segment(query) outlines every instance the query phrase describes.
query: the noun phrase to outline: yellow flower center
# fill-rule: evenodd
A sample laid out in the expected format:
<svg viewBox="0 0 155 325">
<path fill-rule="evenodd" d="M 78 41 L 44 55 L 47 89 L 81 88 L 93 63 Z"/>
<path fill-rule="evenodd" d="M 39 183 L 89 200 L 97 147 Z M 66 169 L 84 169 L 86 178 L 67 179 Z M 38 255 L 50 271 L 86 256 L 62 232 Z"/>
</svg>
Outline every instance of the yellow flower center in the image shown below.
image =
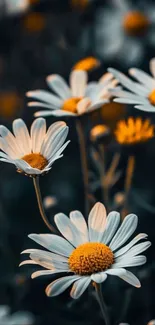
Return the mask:
<svg viewBox="0 0 155 325">
<path fill-rule="evenodd" d="M 109 133 L 109 129 L 106 125 L 100 124 L 92 128 L 90 135 L 91 135 L 91 140 L 94 141 L 98 138 L 108 134 Z"/>
<path fill-rule="evenodd" d="M 123 19 L 123 26 L 125 30 L 128 34 L 133 34 L 135 35 L 145 31 L 147 28 L 149 24 L 149 21 L 147 17 L 142 13 L 138 11 L 131 11 L 126 14 Z"/>
<path fill-rule="evenodd" d="M 155 89 L 149 94 L 148 98 L 151 104 L 154 105 L 155 105 Z"/>
<path fill-rule="evenodd" d="M 104 244 L 96 242 L 92 242 L 90 243 L 86 243 L 79 246 L 73 251 L 69 257 L 69 264 L 70 270 L 77 274 L 82 275 L 90 275 L 94 273 L 101 272 L 107 269 L 113 264 L 114 260 L 114 255 L 110 248 Z"/>
<path fill-rule="evenodd" d="M 93 57 L 88 57 L 86 58 L 82 60 L 81 60 L 74 65 L 73 70 L 83 70 L 88 71 L 92 70 L 96 68 L 100 65 L 100 61 Z"/>
<path fill-rule="evenodd" d="M 68 99 L 63 102 L 62 110 L 68 111 L 73 113 L 77 113 L 77 106 L 78 102 L 82 99 L 77 97 L 73 97 Z"/>
<path fill-rule="evenodd" d="M 154 134 L 154 126 L 152 125 L 151 124 L 149 120 L 147 119 L 144 121 L 143 122 L 141 118 L 138 118 L 134 120 L 133 118 L 129 118 L 127 121 L 123 121 L 123 120 L 118 123 L 115 133 L 115 136 L 118 143 L 123 144 L 129 145 L 132 144 L 141 143 L 147 141 L 152 138 L 153 138 Z"/>
<path fill-rule="evenodd" d="M 42 170 L 48 165 L 48 161 L 47 160 L 44 156 L 39 153 L 33 153 L 26 155 L 21 158 L 23 160 L 27 162 L 32 168 L 36 168 L 40 170 Z"/>
</svg>

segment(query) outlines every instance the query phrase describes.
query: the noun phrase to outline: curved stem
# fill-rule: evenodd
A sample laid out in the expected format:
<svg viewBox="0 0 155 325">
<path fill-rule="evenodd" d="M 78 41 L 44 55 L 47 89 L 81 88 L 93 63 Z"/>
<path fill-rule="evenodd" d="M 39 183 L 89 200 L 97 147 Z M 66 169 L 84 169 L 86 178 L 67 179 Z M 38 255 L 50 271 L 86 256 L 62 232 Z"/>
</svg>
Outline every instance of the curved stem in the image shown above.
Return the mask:
<svg viewBox="0 0 155 325">
<path fill-rule="evenodd" d="M 126 214 L 128 202 L 129 193 L 131 188 L 133 175 L 135 166 L 135 157 L 131 155 L 132 156 L 129 156 L 127 165 L 126 174 L 124 190 L 125 196 L 124 206 L 122 212 L 122 218 L 123 220 Z"/>
<path fill-rule="evenodd" d="M 80 155 L 81 161 L 82 173 L 84 186 L 85 202 L 85 217 L 88 216 L 89 210 L 88 190 L 89 186 L 88 168 L 87 163 L 87 159 L 86 150 L 85 139 L 82 124 L 80 120 L 78 118 L 76 121 L 76 128 L 78 135 L 79 144 L 80 150 Z"/>
<path fill-rule="evenodd" d="M 98 302 L 100 306 L 101 311 L 103 319 L 104 319 L 105 325 L 110 325 L 110 322 L 108 314 L 107 308 L 104 301 L 102 293 L 101 284 L 94 283 L 95 288 L 96 292 L 96 297 Z"/>
<path fill-rule="evenodd" d="M 47 218 L 43 205 L 40 189 L 39 181 L 39 177 L 33 177 L 33 182 L 36 194 L 39 210 L 42 218 L 44 222 L 48 228 L 51 232 L 56 232 L 55 228 L 50 224 Z"/>
</svg>

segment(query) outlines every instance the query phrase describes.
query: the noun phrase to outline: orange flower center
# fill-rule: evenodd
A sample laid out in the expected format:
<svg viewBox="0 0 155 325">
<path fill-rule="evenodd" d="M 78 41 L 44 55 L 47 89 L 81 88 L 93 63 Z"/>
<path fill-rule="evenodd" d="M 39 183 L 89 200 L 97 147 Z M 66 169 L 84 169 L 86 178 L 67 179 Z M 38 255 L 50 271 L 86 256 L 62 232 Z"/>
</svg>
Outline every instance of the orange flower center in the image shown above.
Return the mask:
<svg viewBox="0 0 155 325">
<path fill-rule="evenodd" d="M 114 255 L 110 248 L 104 244 L 96 242 L 92 242 L 90 243 L 86 243 L 79 246 L 73 251 L 69 257 L 69 264 L 70 270 L 77 274 L 82 275 L 90 275 L 94 273 L 101 272 L 107 269 L 113 264 L 114 260 Z"/>
<path fill-rule="evenodd" d="M 92 128 L 91 132 L 90 136 L 91 134 L 91 140 L 93 141 L 97 140 L 96 139 L 108 134 L 109 133 L 109 129 L 106 125 L 100 124 Z"/>
<path fill-rule="evenodd" d="M 70 98 L 64 101 L 63 103 L 62 110 L 68 111 L 73 113 L 77 113 L 77 106 L 78 102 L 82 99 L 81 98 L 75 97 L 71 98 Z"/>
<path fill-rule="evenodd" d="M 133 34 L 135 35 L 145 31 L 147 28 L 149 24 L 149 21 L 147 17 L 142 13 L 138 11 L 131 11 L 126 14 L 123 19 L 123 26 L 125 30 L 128 34 Z"/>
<path fill-rule="evenodd" d="M 96 68 L 100 65 L 100 61 L 93 57 L 88 57 L 86 58 L 82 60 L 81 60 L 74 65 L 73 70 L 83 70 L 88 71 L 92 70 Z"/>
<path fill-rule="evenodd" d="M 151 104 L 154 105 L 155 105 L 155 89 L 149 94 L 148 98 Z"/>
<path fill-rule="evenodd" d="M 40 170 L 42 170 L 48 165 L 48 161 L 47 160 L 44 156 L 39 153 L 33 153 L 26 155 L 21 158 L 23 160 L 27 162 L 32 168 L 36 168 Z"/>
<path fill-rule="evenodd" d="M 43 30 L 45 28 L 46 20 L 44 16 L 38 12 L 33 12 L 26 15 L 26 16 L 23 21 L 24 28 L 29 32 L 39 32 Z"/>
</svg>

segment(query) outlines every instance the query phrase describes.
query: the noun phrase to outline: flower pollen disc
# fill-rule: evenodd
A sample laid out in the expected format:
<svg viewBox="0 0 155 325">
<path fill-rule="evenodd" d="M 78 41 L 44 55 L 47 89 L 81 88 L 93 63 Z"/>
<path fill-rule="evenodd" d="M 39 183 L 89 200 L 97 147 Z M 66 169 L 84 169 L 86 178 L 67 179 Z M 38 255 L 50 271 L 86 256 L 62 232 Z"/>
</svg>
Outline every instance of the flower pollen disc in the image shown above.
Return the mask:
<svg viewBox="0 0 155 325">
<path fill-rule="evenodd" d="M 113 264 L 114 260 L 114 255 L 110 248 L 104 244 L 96 242 L 91 242 L 93 243 L 86 243 L 79 246 L 72 252 L 69 258 L 69 264 L 70 270 L 77 274 L 82 275 L 90 275 L 94 273 L 101 272 L 107 269 Z"/>
<path fill-rule="evenodd" d="M 36 168 L 40 170 L 42 170 L 48 165 L 48 161 L 47 160 L 44 156 L 39 153 L 32 153 L 27 155 L 26 154 L 23 158 L 22 156 L 22 160 L 26 161 L 32 168 Z"/>
</svg>

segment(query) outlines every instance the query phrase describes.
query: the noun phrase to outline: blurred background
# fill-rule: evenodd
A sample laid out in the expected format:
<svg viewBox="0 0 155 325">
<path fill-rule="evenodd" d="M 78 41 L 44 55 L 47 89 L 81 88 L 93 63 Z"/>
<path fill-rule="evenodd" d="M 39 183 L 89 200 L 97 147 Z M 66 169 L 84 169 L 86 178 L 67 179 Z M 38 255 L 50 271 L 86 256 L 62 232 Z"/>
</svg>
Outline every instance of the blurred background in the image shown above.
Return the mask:
<svg viewBox="0 0 155 325">
<path fill-rule="evenodd" d="M 128 31 L 117 25 L 121 21 L 120 6 L 125 2 L 121 0 L 4 0 L 0 0 L 0 123 L 6 126 L 11 130 L 12 121 L 19 117 L 23 118 L 28 126 L 33 122 L 35 109 L 27 106 L 26 91 L 36 89 L 48 89 L 45 80 L 48 75 L 57 73 L 61 75 L 68 81 L 70 72 L 75 64 L 85 57 L 92 56 L 99 59 L 101 63 L 99 67 L 89 72 L 89 80 L 98 80 L 106 71 L 108 67 L 114 67 L 126 73 L 129 67 L 135 66 L 149 72 L 149 59 L 155 56 L 155 1 L 135 1 L 128 3 L 130 12 L 139 10 L 149 17 L 149 25 L 145 35 L 129 35 Z M 26 325 L 32 324 L 39 325 L 80 325 L 103 324 L 99 309 L 93 294 L 86 293 L 77 301 L 73 301 L 67 292 L 55 298 L 47 298 L 44 291 L 47 284 L 51 281 L 51 277 L 42 277 L 32 281 L 30 277 L 32 271 L 32 267 L 17 268 L 21 260 L 20 252 L 28 247 L 33 248 L 31 240 L 26 236 L 30 233 L 44 233 L 48 232 L 40 216 L 33 186 L 31 179 L 15 172 L 15 168 L 8 164 L 0 163 L 0 305 L 6 305 L 10 307 L 10 313 L 13 314 L 18 311 L 25 311 L 31 313 L 31 317 L 21 324 Z M 108 279 L 104 285 L 103 294 L 114 324 L 124 322 L 134 325 L 146 325 L 151 319 L 155 318 L 155 260 L 154 254 L 155 234 L 155 138 L 135 152 L 136 164 L 129 199 L 128 212 L 133 212 L 139 216 L 138 232 L 147 232 L 153 245 L 147 253 L 149 263 L 133 271 L 139 276 L 142 283 L 142 289 L 132 288 L 119 279 Z M 69 137 L 72 140 L 65 152 L 62 160 L 58 160 L 49 174 L 41 178 L 41 189 L 47 214 L 52 224 L 54 214 L 61 212 L 68 214 L 71 210 L 77 209 L 84 212 L 84 195 L 78 142 L 74 118 L 63 118 L 70 128 Z M 98 111 L 86 116 L 84 120 L 88 160 L 90 173 L 97 181 L 98 175 L 92 159 L 92 145 L 90 141 L 90 129 L 99 123 L 104 123 L 110 128 L 112 135 L 118 120 L 128 116 L 136 116 L 149 117 L 153 124 L 155 120 L 155 114 L 138 111 L 131 106 L 127 107 L 114 103 L 110 103 Z M 119 168 L 121 175 L 112 188 L 110 193 L 112 202 L 120 209 L 127 160 L 128 152 L 117 145 L 113 137 L 111 142 L 106 145 L 106 160 L 107 168 L 112 157 L 118 149 L 121 153 Z M 100 187 L 92 187 L 93 200 L 102 200 Z M 47 119 L 48 126 L 56 120 L 53 116 Z M 4 325 L 1 319 L 0 325 Z"/>
</svg>

